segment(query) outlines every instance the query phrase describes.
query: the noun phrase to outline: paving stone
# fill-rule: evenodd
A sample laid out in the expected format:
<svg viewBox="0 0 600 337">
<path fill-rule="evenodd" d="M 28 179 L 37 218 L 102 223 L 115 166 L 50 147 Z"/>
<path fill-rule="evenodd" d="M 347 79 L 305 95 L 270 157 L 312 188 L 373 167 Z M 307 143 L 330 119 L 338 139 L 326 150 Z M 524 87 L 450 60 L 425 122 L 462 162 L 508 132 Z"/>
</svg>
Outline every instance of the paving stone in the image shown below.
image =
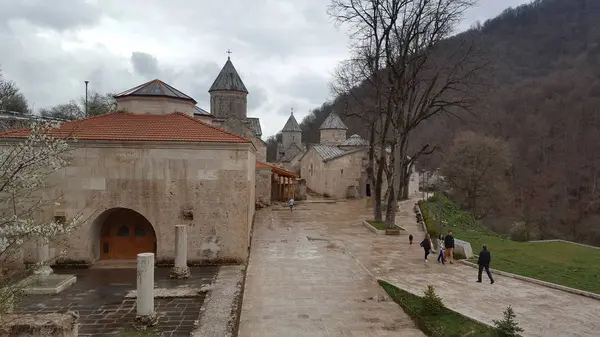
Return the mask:
<svg viewBox="0 0 600 337">
<path fill-rule="evenodd" d="M 132 329 L 136 310 L 136 299 L 126 299 L 125 295 L 136 287 L 136 269 L 79 269 L 77 270 L 57 270 L 56 273 L 76 274 L 78 282 L 71 287 L 57 295 L 31 295 L 23 297 L 14 312 L 35 313 L 63 313 L 71 310 L 79 312 L 79 336 L 95 336 L 114 335 L 126 329 Z M 172 336 L 188 336 L 193 329 L 205 296 L 204 292 L 197 297 L 189 298 L 155 298 L 155 309 L 159 317 L 158 324 L 156 328 L 157 332 L 168 332 Z M 208 286 L 214 279 L 218 271 L 218 267 L 192 267 L 192 278 L 183 280 L 174 280 L 169 278 L 170 268 L 157 268 L 155 272 L 155 287 L 166 289 L 199 289 L 204 286 Z"/>
</svg>

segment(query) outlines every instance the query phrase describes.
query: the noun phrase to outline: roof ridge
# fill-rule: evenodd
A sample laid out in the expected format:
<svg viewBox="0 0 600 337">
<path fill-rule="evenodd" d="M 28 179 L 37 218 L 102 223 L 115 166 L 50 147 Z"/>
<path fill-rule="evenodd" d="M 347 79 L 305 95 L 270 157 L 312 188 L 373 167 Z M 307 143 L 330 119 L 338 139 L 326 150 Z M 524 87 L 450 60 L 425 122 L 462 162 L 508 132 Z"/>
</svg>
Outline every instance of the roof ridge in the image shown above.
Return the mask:
<svg viewBox="0 0 600 337">
<path fill-rule="evenodd" d="M 204 122 L 198 119 L 181 112 L 173 112 L 170 114 L 175 114 L 180 115 L 189 119 L 197 123 L 203 124 L 204 125 L 215 130 L 220 131 L 233 136 L 237 137 L 242 140 L 244 140 L 251 143 L 252 142 L 248 139 L 232 132 L 219 128 L 210 124 Z"/>
<path fill-rule="evenodd" d="M 126 92 L 135 91 L 143 86 L 147 85 L 152 82 L 158 79 L 153 79 L 155 80 L 151 80 L 138 85 L 132 88 L 122 91 L 121 92 L 114 95 L 113 97 L 119 96 L 124 93 Z"/>
<path fill-rule="evenodd" d="M 341 129 L 345 130 L 349 129 L 347 127 L 340 117 L 333 110 L 326 118 L 319 128 L 320 130 L 327 129 L 335 129 L 339 130 Z"/>
</svg>

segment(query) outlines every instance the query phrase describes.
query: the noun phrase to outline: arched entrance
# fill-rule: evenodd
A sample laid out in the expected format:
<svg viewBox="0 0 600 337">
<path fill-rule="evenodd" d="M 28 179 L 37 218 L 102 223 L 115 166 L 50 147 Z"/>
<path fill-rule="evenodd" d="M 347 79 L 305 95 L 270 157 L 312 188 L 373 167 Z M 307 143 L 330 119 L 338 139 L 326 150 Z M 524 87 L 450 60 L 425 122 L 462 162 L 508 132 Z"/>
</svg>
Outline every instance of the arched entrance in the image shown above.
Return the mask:
<svg viewBox="0 0 600 337">
<path fill-rule="evenodd" d="M 142 215 L 130 209 L 122 208 L 116 208 L 105 212 L 101 225 L 100 236 L 100 260 L 121 259 L 135 259 L 138 253 L 152 252 L 156 254 L 156 234 L 150 222 Z"/>
</svg>

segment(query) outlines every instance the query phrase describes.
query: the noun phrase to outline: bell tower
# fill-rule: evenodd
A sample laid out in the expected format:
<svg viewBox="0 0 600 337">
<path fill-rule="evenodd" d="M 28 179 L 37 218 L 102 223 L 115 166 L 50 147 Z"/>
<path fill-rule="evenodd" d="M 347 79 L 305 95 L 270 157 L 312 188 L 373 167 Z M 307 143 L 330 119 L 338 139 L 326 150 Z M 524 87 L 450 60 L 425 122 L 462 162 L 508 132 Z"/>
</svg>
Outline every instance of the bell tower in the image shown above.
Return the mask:
<svg viewBox="0 0 600 337">
<path fill-rule="evenodd" d="M 220 119 L 226 119 L 231 117 L 235 117 L 242 120 L 246 120 L 247 116 L 247 99 L 248 91 L 232 63 L 229 55 L 227 61 L 216 78 L 209 90 L 210 96 L 210 109 L 215 118 Z M 230 49 L 226 53 L 231 54 Z"/>
</svg>

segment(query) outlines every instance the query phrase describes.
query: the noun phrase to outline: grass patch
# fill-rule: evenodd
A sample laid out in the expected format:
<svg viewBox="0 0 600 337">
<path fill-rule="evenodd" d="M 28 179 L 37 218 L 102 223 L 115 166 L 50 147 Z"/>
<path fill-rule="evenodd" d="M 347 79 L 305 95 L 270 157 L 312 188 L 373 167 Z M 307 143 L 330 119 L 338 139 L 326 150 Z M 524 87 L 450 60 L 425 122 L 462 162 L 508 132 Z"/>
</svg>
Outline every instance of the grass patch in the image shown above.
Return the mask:
<svg viewBox="0 0 600 337">
<path fill-rule="evenodd" d="M 468 336 L 489 337 L 496 336 L 496 330 L 490 326 L 474 321 L 442 306 L 436 315 L 426 315 L 422 314 L 424 303 L 423 298 L 412 294 L 396 287 L 384 281 L 379 280 L 378 282 L 397 304 L 399 304 L 408 315 L 415 321 L 417 325 L 426 335 L 438 337 Z"/>
<path fill-rule="evenodd" d="M 469 242 L 477 255 L 482 244 L 487 244 L 488 248 L 492 254 L 492 268 L 565 286 L 600 294 L 600 249 L 594 249 L 563 242 L 553 242 L 537 243 L 519 242 L 504 238 L 484 227 L 468 213 L 461 210 L 450 200 L 442 196 L 437 196 L 425 202 L 420 200 L 419 204 L 429 231 L 433 234 L 446 233 L 449 229 L 453 230 L 455 238 Z M 440 219 L 448 223 L 440 227 Z M 477 262 L 475 258 L 472 262 Z"/>
<path fill-rule="evenodd" d="M 384 230 L 388 229 L 384 222 L 380 221 L 371 220 L 367 220 L 368 223 L 372 226 L 378 230 Z"/>
</svg>

